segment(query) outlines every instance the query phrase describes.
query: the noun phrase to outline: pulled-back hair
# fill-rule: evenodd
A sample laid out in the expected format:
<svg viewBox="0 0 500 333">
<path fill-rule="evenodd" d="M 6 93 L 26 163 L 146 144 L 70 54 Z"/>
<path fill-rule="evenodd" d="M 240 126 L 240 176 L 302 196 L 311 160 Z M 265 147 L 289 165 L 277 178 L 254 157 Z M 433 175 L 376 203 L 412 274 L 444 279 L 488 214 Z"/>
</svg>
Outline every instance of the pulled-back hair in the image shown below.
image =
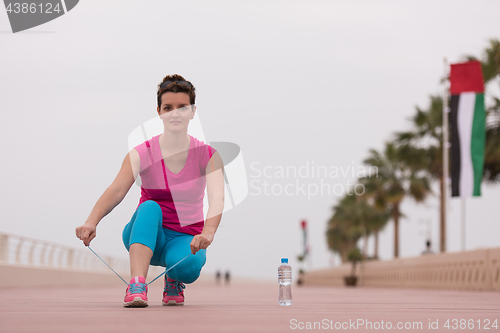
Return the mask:
<svg viewBox="0 0 500 333">
<path fill-rule="evenodd" d="M 176 74 L 172 75 L 168 75 L 163 78 L 162 82 L 158 85 L 157 98 L 158 107 L 162 108 L 161 107 L 161 96 L 165 93 L 169 92 L 178 93 L 180 92 L 188 94 L 190 99 L 190 104 L 193 105 L 195 104 L 195 97 L 196 99 L 195 89 L 194 85 L 189 81 L 185 80 L 183 76 Z"/>
</svg>

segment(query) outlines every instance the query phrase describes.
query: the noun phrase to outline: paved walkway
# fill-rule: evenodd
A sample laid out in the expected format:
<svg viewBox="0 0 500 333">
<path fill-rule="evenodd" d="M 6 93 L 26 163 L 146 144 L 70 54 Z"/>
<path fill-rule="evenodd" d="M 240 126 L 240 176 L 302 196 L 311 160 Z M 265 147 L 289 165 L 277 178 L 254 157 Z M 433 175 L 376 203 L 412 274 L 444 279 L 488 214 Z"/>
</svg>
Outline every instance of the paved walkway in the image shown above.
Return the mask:
<svg viewBox="0 0 500 333">
<path fill-rule="evenodd" d="M 277 300 L 277 284 L 235 284 L 227 286 L 203 282 L 188 285 L 186 292 L 186 304 L 181 307 L 165 307 L 161 305 L 162 280 L 151 285 L 149 293 L 150 305 L 146 308 L 123 308 L 121 304 L 126 286 L 94 288 L 48 288 L 0 289 L 0 332 L 83 332 L 88 333 L 113 332 L 268 332 L 315 331 L 344 331 L 375 332 L 395 330 L 413 332 L 449 332 L 453 331 L 482 332 L 489 321 L 488 332 L 500 332 L 500 328 L 491 327 L 496 322 L 500 326 L 500 293 L 483 292 L 358 288 L 304 287 L 293 286 L 293 306 L 279 307 Z M 437 329 L 429 329 L 429 323 L 437 324 Z M 449 319 L 450 329 L 444 326 Z"/>
</svg>

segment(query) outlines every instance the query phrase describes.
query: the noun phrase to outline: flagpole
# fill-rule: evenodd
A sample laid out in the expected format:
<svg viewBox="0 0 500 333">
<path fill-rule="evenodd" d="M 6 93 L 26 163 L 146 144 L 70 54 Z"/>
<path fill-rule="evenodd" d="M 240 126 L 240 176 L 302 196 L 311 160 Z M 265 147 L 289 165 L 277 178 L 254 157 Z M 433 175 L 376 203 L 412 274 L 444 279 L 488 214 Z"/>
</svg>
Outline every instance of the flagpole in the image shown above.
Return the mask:
<svg viewBox="0 0 500 333">
<path fill-rule="evenodd" d="M 444 65 L 445 79 L 443 97 L 443 132 L 442 130 L 443 138 L 443 189 L 442 196 L 443 194 L 442 203 L 443 207 L 442 208 L 443 212 L 441 224 L 440 229 L 440 252 L 446 252 L 446 235 L 447 213 L 448 187 L 449 168 L 448 151 L 449 140 L 448 127 L 448 116 L 449 112 L 448 107 L 448 63 L 446 57 L 444 59 Z"/>
</svg>

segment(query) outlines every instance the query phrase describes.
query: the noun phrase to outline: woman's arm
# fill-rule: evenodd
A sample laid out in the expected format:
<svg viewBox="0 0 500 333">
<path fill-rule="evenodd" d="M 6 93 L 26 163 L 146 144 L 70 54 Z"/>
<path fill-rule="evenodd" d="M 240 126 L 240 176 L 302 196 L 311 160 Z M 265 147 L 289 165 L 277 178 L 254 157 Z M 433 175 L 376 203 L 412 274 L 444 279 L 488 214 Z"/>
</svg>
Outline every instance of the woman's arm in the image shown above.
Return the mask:
<svg viewBox="0 0 500 333">
<path fill-rule="evenodd" d="M 209 206 L 203 230 L 201 234 L 194 237 L 191 243 L 191 250 L 194 255 L 199 249 L 206 249 L 212 242 L 216 231 L 220 223 L 224 206 L 224 185 L 223 162 L 218 152 L 216 152 L 210 160 L 206 168 L 207 194 Z"/>
<path fill-rule="evenodd" d="M 76 228 L 76 236 L 83 241 L 83 242 L 87 247 L 96 235 L 96 227 L 100 221 L 116 207 L 123 199 L 128 192 L 139 172 L 140 164 L 140 160 L 138 152 L 133 148 L 125 157 L 120 170 L 112 184 L 106 189 L 96 203 L 89 216 L 84 224 Z"/>
</svg>

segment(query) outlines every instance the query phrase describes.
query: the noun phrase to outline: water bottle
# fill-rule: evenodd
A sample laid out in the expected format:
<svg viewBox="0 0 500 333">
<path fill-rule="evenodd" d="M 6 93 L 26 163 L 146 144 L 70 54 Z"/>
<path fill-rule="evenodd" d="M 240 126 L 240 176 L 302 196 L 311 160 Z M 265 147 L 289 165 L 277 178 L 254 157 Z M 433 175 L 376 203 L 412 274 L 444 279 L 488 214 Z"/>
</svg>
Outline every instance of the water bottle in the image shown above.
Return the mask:
<svg viewBox="0 0 500 333">
<path fill-rule="evenodd" d="M 279 304 L 283 306 L 288 306 L 292 304 L 291 284 L 292 280 L 292 270 L 288 263 L 288 258 L 281 258 L 281 264 L 278 269 L 279 294 Z"/>
</svg>

